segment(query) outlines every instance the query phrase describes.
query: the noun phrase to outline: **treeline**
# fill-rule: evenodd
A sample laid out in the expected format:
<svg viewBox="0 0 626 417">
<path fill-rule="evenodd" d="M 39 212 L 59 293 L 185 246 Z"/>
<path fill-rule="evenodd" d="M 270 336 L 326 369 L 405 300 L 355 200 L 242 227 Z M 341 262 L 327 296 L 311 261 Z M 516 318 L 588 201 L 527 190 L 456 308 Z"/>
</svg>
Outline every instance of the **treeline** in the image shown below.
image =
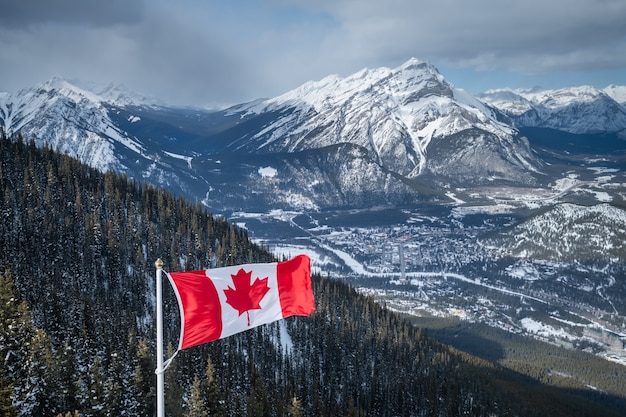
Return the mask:
<svg viewBox="0 0 626 417">
<path fill-rule="evenodd" d="M 155 411 L 154 338 L 154 260 L 162 258 L 168 270 L 183 270 L 276 260 L 266 250 L 250 242 L 245 231 L 172 194 L 112 173 L 102 174 L 68 157 L 24 141 L 0 139 L 0 245 L 0 414 L 8 416 L 73 415 L 88 416 L 153 416 Z M 493 364 L 438 343 L 395 314 L 336 280 L 315 276 L 313 287 L 318 311 L 308 318 L 295 317 L 181 352 L 166 372 L 166 412 L 172 416 L 364 416 L 548 415 L 557 416 L 620 415 L 596 401 L 585 400 L 520 377 Z M 177 343 L 179 320 L 175 296 L 165 285 L 166 340 Z"/>
</svg>

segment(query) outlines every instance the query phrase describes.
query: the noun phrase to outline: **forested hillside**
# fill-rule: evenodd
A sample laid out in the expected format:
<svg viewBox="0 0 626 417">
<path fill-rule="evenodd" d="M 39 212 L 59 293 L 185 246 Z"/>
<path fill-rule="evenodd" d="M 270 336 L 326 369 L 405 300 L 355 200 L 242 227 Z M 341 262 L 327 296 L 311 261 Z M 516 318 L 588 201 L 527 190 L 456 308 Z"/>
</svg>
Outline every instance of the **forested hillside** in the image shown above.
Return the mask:
<svg viewBox="0 0 626 417">
<path fill-rule="evenodd" d="M 154 260 L 162 258 L 168 271 L 185 270 L 274 260 L 271 254 L 249 241 L 245 231 L 167 192 L 110 173 L 102 174 L 50 149 L 40 149 L 18 137 L 15 141 L 0 139 L 0 247 L 0 415 L 13 416 L 79 415 L 84 416 L 153 416 L 155 407 L 154 312 Z M 617 416 L 624 401 L 598 393 L 594 396 L 552 388 L 434 341 L 411 324 L 340 282 L 327 277 L 313 277 L 317 311 L 310 317 L 295 317 L 181 352 L 165 374 L 167 415 L 276 416 L 427 416 L 486 415 L 513 416 Z M 165 340 L 177 344 L 179 318 L 175 297 L 166 284 L 164 309 L 166 313 Z"/>
</svg>

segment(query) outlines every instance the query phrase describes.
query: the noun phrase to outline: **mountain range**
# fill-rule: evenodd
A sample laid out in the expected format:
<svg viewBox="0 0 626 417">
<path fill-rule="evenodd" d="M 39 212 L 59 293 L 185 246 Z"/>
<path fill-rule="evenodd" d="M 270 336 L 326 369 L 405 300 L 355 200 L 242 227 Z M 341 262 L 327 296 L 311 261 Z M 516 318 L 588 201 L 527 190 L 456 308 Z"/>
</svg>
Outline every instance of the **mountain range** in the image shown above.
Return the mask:
<svg viewBox="0 0 626 417">
<path fill-rule="evenodd" d="M 479 95 L 480 99 L 494 106 L 511 118 L 517 127 L 538 127 L 555 129 L 575 134 L 605 134 L 614 133 L 619 134 L 623 139 L 626 132 L 626 111 L 624 107 L 626 100 L 626 87 L 611 85 L 602 90 L 587 86 L 576 87 L 548 90 L 538 88 L 534 89 L 509 89 L 491 90 Z"/>
<path fill-rule="evenodd" d="M 626 87 L 611 86 L 602 91 L 591 87 L 575 87 L 557 90 L 494 90 L 475 97 L 449 83 L 432 64 L 411 59 L 397 68 L 365 69 L 345 78 L 334 75 L 307 83 L 278 97 L 258 100 L 217 111 L 189 108 L 172 108 L 112 85 L 90 91 L 58 77 L 14 95 L 0 94 L 0 123 L 8 136 L 20 133 L 26 138 L 79 158 L 96 169 L 121 171 L 134 179 L 165 186 L 217 211 L 303 208 L 317 210 L 339 207 L 366 207 L 375 204 L 411 204 L 416 201 L 451 202 L 450 189 L 490 187 L 494 186 L 541 187 L 555 180 L 546 170 L 546 162 L 533 146 L 533 138 L 525 129 L 541 129 L 535 136 L 542 137 L 542 132 L 555 130 L 564 134 L 609 136 L 607 146 L 616 151 L 626 148 L 626 108 L 619 101 L 624 99 Z"/>
</svg>

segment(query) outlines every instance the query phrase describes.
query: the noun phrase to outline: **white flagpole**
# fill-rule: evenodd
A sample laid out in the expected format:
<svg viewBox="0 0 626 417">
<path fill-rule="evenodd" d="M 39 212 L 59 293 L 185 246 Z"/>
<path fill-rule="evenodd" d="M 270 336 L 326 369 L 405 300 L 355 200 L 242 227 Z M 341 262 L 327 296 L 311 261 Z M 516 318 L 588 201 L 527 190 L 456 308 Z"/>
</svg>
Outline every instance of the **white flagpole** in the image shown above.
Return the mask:
<svg viewBox="0 0 626 417">
<path fill-rule="evenodd" d="M 157 334 L 156 347 L 157 363 L 155 372 L 157 376 L 157 417 L 164 417 L 164 380 L 163 357 L 163 328 L 162 305 L 162 269 L 163 263 L 160 258 L 155 261 L 156 273 L 156 326 Z"/>
</svg>

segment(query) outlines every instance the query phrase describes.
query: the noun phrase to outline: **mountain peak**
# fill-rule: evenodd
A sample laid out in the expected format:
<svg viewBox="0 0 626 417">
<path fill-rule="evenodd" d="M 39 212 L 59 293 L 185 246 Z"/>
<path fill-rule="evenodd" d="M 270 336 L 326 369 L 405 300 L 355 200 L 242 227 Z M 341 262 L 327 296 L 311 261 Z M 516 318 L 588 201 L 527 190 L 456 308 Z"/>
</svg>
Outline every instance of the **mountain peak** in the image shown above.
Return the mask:
<svg viewBox="0 0 626 417">
<path fill-rule="evenodd" d="M 160 105 L 160 101 L 155 98 L 149 97 L 132 91 L 122 84 L 118 84 L 112 83 L 106 84 L 90 82 L 85 82 L 78 80 L 69 80 L 58 75 L 39 85 L 36 89 L 50 93 L 56 92 L 76 102 L 86 99 L 95 104 L 99 105 L 105 103 L 122 107 L 127 106 L 151 106 Z"/>
<path fill-rule="evenodd" d="M 70 99 L 75 102 L 79 102 L 85 100 L 85 99 L 93 103 L 99 103 L 103 100 L 96 94 L 79 87 L 73 82 L 71 82 L 59 76 L 54 76 L 53 78 L 39 85 L 38 90 L 51 94 L 56 93 L 60 94 Z"/>
<path fill-rule="evenodd" d="M 357 72 L 346 77 L 341 77 L 335 74 L 326 77 L 318 81 L 310 81 L 297 88 L 277 97 L 265 101 L 264 106 L 255 107 L 258 111 L 289 104 L 307 105 L 319 111 L 330 104 L 337 105 L 353 99 L 355 95 L 374 91 L 379 95 L 399 94 L 401 101 L 407 103 L 421 95 L 442 95 L 448 97 L 453 97 L 452 87 L 432 64 L 412 58 L 393 70 L 387 67 L 372 68 L 364 68 Z"/>
<path fill-rule="evenodd" d="M 440 74 L 437 68 L 429 62 L 420 60 L 414 57 L 413 57 L 408 60 L 396 68 L 393 72 L 397 72 L 409 70 L 413 70 L 413 71 L 417 70 L 440 75 Z"/>
<path fill-rule="evenodd" d="M 144 105 L 151 106 L 160 104 L 159 100 L 155 98 L 146 96 L 140 93 L 135 92 L 129 89 L 123 84 L 117 84 L 111 83 L 103 87 L 95 88 L 92 91 L 96 92 L 105 102 L 119 106 L 140 106 Z"/>
</svg>

